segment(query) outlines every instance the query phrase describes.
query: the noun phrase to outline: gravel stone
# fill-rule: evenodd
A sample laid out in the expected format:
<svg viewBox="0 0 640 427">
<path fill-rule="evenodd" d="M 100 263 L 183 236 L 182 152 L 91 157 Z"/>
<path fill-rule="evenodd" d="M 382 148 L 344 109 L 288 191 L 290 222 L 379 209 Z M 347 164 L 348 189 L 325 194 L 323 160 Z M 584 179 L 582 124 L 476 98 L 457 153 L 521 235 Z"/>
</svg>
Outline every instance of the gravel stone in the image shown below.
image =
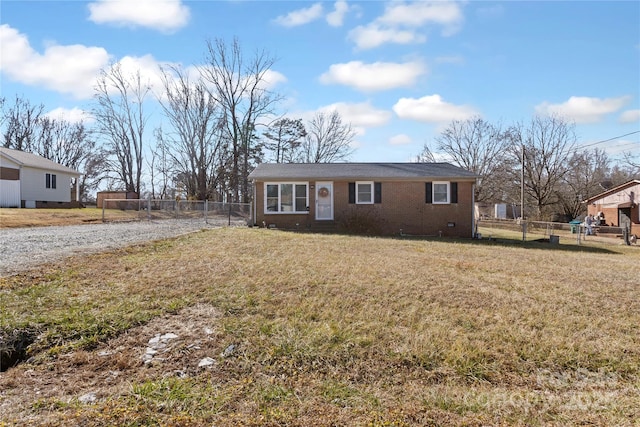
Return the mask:
<svg viewBox="0 0 640 427">
<path fill-rule="evenodd" d="M 169 238 L 204 229 L 216 228 L 228 225 L 227 221 L 214 221 L 168 219 L 170 220 L 128 222 L 98 223 L 82 225 L 0 229 L 0 277 L 19 273 L 45 263 L 59 261 L 69 256 L 96 253 L 147 241 Z"/>
</svg>

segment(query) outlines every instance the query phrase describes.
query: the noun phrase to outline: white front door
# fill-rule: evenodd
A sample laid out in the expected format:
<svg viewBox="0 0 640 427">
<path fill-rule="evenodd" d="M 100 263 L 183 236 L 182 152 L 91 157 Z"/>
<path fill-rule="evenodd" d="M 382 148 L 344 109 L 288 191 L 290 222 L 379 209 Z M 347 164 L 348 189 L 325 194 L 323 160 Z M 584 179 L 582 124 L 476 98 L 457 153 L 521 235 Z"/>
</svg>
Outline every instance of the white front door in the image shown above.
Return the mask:
<svg viewBox="0 0 640 427">
<path fill-rule="evenodd" d="M 315 213 L 316 220 L 333 220 L 333 186 L 332 182 L 316 182 L 316 215 Z"/>
</svg>

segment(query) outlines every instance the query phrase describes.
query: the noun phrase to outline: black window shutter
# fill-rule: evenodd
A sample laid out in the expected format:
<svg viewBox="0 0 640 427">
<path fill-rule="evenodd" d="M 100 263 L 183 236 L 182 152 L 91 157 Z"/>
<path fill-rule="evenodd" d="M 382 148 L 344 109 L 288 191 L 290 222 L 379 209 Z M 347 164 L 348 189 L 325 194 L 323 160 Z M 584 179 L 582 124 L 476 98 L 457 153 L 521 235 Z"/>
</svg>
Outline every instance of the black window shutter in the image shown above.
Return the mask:
<svg viewBox="0 0 640 427">
<path fill-rule="evenodd" d="M 432 202 L 432 182 L 426 182 L 426 203 L 431 204 Z"/>
<path fill-rule="evenodd" d="M 381 199 L 382 195 L 381 194 L 382 190 L 382 186 L 380 182 L 375 182 L 374 185 L 374 203 L 381 203 Z"/>
<path fill-rule="evenodd" d="M 458 187 L 457 182 L 451 182 L 450 185 L 450 203 L 458 203 Z"/>
<path fill-rule="evenodd" d="M 51 176 L 51 188 L 55 189 L 57 188 L 56 185 L 56 176 L 57 175 L 53 174 Z"/>
<path fill-rule="evenodd" d="M 356 199 L 355 196 L 355 182 L 350 182 L 349 184 L 348 182 L 349 196 L 349 202 L 350 204 L 354 204 Z"/>
<path fill-rule="evenodd" d="M 46 188 L 51 188 L 51 176 L 48 172 L 45 176 L 45 180 Z"/>
</svg>

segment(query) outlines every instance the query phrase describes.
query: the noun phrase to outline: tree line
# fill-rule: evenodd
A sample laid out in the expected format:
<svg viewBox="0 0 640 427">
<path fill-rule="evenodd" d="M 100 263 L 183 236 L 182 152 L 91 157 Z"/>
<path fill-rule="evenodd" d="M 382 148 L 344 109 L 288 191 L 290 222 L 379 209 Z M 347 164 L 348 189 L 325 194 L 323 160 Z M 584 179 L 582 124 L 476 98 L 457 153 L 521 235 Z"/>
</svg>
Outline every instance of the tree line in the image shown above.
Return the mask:
<svg viewBox="0 0 640 427">
<path fill-rule="evenodd" d="M 89 120 L 76 122 L 44 115 L 44 106 L 18 96 L 14 100 L 0 99 L 0 132 L 3 147 L 35 153 L 81 172 L 80 189 L 82 200 L 91 200 L 96 189 L 122 190 L 156 198 L 186 197 L 201 200 L 233 202 L 249 202 L 251 198 L 248 175 L 257 163 L 268 161 L 282 163 L 294 162 L 313 163 L 344 161 L 351 155 L 355 131 L 337 112 L 319 112 L 307 121 L 275 115 L 284 98 L 269 88 L 269 78 L 275 59 L 263 50 L 245 56 L 237 39 L 230 43 L 217 39 L 207 41 L 203 62 L 195 67 L 167 66 L 160 69 L 161 90 L 157 94 L 139 71 L 126 72 L 120 63 L 111 64 L 98 77 Z M 640 163 L 628 152 L 621 162 L 615 162 L 599 147 L 583 150 L 577 143 L 574 125 L 559 117 L 534 117 L 530 122 L 504 126 L 476 118 L 453 121 L 433 142 L 426 144 L 414 161 L 447 161 L 476 173 L 479 178 L 475 190 L 475 201 L 482 203 L 505 203 L 520 205 L 521 185 L 524 181 L 525 216 L 543 219 L 572 219 L 584 212 L 583 200 L 606 189 L 640 176 Z M 149 129 L 152 110 L 159 111 L 161 124 Z"/>
<path fill-rule="evenodd" d="M 160 93 L 154 93 L 149 81 L 145 80 L 140 71 L 127 73 L 119 62 L 103 70 L 98 77 L 89 120 L 74 122 L 64 118 L 53 118 L 44 114 L 44 104 L 33 104 L 27 99 L 17 96 L 13 102 L 0 97 L 0 129 L 4 147 L 37 154 L 84 173 L 79 185 L 82 199 L 86 201 L 97 188 L 121 190 L 155 198 L 183 197 L 204 200 L 247 203 L 251 198 L 248 175 L 256 164 L 264 161 L 281 162 L 329 162 L 346 160 L 352 152 L 351 145 L 356 134 L 349 123 L 345 123 L 338 112 L 319 112 L 307 120 L 275 116 L 283 97 L 269 89 L 269 74 L 276 60 L 263 50 L 245 57 L 237 40 L 227 43 L 220 39 L 207 41 L 203 64 L 195 67 L 166 66 L 160 69 L 162 85 Z M 150 130 L 151 109 L 158 104 L 161 115 L 160 125 Z"/>
<path fill-rule="evenodd" d="M 508 126 L 493 124 L 479 117 L 453 121 L 433 142 L 425 144 L 422 151 L 417 157 L 416 161 L 435 161 L 439 156 L 478 175 L 474 196 L 477 203 L 504 203 L 520 206 L 524 197 L 524 217 L 554 221 L 567 221 L 585 214 L 586 208 L 583 201 L 608 189 L 640 177 L 640 161 L 630 153 L 623 154 L 622 161 L 614 162 L 601 147 L 582 148 L 577 142 L 575 125 L 558 116 L 536 116 L 527 123 L 519 123 Z"/>
</svg>

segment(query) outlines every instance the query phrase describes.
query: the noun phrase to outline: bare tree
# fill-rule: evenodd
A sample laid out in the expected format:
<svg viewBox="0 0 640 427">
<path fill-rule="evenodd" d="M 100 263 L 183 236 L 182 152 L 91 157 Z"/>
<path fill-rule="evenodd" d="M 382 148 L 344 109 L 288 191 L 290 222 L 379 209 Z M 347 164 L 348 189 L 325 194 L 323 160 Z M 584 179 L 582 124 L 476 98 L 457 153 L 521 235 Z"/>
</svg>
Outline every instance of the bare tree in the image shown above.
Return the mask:
<svg viewBox="0 0 640 427">
<path fill-rule="evenodd" d="M 2 98 L 2 118 L 3 132 L 2 137 L 3 147 L 28 152 L 32 152 L 34 143 L 37 136 L 37 129 L 44 110 L 44 104 L 32 105 L 27 99 L 16 96 L 14 104 L 6 108 L 6 101 Z"/>
<path fill-rule="evenodd" d="M 630 152 L 624 152 L 623 155 L 623 164 L 626 169 L 631 177 L 635 177 L 636 179 L 640 178 L 640 156 L 635 156 Z"/>
<path fill-rule="evenodd" d="M 557 191 L 559 185 L 569 170 L 568 161 L 575 148 L 576 138 L 574 131 L 574 125 L 567 122 L 563 119 L 555 116 L 548 117 L 534 117 L 528 126 L 516 125 L 508 130 L 508 135 L 510 142 L 510 153 L 514 164 L 522 164 L 524 168 L 524 187 L 526 195 L 535 208 L 534 216 L 542 217 L 548 217 L 552 215 L 548 208 L 558 203 Z M 520 170 L 513 169 L 517 176 L 512 176 L 512 182 L 520 182 Z"/>
<path fill-rule="evenodd" d="M 303 143 L 303 158 L 305 163 L 325 163 L 346 160 L 353 152 L 351 145 L 355 137 L 355 133 L 350 124 L 344 124 L 339 113 L 336 110 L 331 113 L 319 112 L 307 123 L 307 133 Z"/>
<path fill-rule="evenodd" d="M 110 69 L 102 71 L 96 87 L 96 105 L 93 112 L 97 125 L 97 130 L 105 139 L 105 146 L 111 157 L 109 161 L 110 172 L 115 173 L 119 181 L 123 184 L 126 191 L 131 191 L 140 195 L 143 160 L 143 149 L 144 131 L 148 118 L 144 112 L 144 103 L 150 92 L 150 87 L 143 82 L 139 71 L 126 76 L 120 64 L 113 64 Z"/>
<path fill-rule="evenodd" d="M 89 191 L 96 189 L 103 178 L 105 154 L 101 147 L 97 147 L 96 141 L 83 122 L 73 123 L 63 119 L 57 119 L 45 116 L 39 120 L 38 132 L 33 149 L 33 152 L 55 162 L 82 172 L 83 176 L 78 183 L 82 200 L 89 198 Z"/>
<path fill-rule="evenodd" d="M 212 86 L 211 95 L 223 110 L 225 127 L 223 137 L 227 139 L 230 152 L 230 168 L 227 172 L 229 194 L 226 196 L 233 201 L 249 202 L 250 196 L 248 178 L 251 166 L 252 144 L 256 138 L 255 132 L 256 126 L 260 119 L 272 113 L 272 109 L 276 103 L 280 101 L 280 97 L 267 90 L 267 75 L 276 60 L 263 51 L 257 53 L 250 59 L 246 61 L 237 38 L 229 47 L 223 40 L 207 41 L 206 64 L 200 68 L 201 75 Z"/>
<path fill-rule="evenodd" d="M 273 160 L 277 163 L 290 163 L 297 160 L 298 151 L 306 135 L 305 127 L 301 119 L 295 119 L 284 118 L 274 121 L 263 134 L 264 138 L 270 142 L 265 142 L 265 148 L 273 153 Z"/>
<path fill-rule="evenodd" d="M 581 151 L 576 151 L 568 160 L 568 171 L 559 184 L 557 195 L 560 207 L 564 216 L 563 220 L 569 220 L 574 219 L 581 215 L 586 214 L 586 210 L 583 201 L 590 197 L 603 191 L 601 183 L 605 181 L 610 169 L 609 165 L 610 161 L 605 151 L 597 148 L 593 150 Z"/>
<path fill-rule="evenodd" d="M 501 201 L 504 197 L 503 185 L 505 174 L 507 158 L 505 154 L 506 138 L 504 133 L 499 126 L 495 126 L 478 117 L 462 121 L 454 121 L 435 139 L 437 152 L 444 155 L 449 161 L 458 166 L 474 173 L 479 176 L 475 191 L 475 198 L 476 202 L 495 201 Z M 417 159 L 424 159 L 430 161 L 435 161 L 435 155 L 427 145 Z"/>
<path fill-rule="evenodd" d="M 162 138 L 164 147 L 169 148 L 166 152 L 172 160 L 174 172 L 183 178 L 186 193 L 188 197 L 194 197 L 200 200 L 215 198 L 214 186 L 210 185 L 215 181 L 216 169 L 215 160 L 221 145 L 222 122 L 223 112 L 216 100 L 209 92 L 203 80 L 191 81 L 187 75 L 176 66 L 163 70 L 163 80 L 165 92 L 165 100 L 160 101 L 171 128 Z"/>
</svg>

